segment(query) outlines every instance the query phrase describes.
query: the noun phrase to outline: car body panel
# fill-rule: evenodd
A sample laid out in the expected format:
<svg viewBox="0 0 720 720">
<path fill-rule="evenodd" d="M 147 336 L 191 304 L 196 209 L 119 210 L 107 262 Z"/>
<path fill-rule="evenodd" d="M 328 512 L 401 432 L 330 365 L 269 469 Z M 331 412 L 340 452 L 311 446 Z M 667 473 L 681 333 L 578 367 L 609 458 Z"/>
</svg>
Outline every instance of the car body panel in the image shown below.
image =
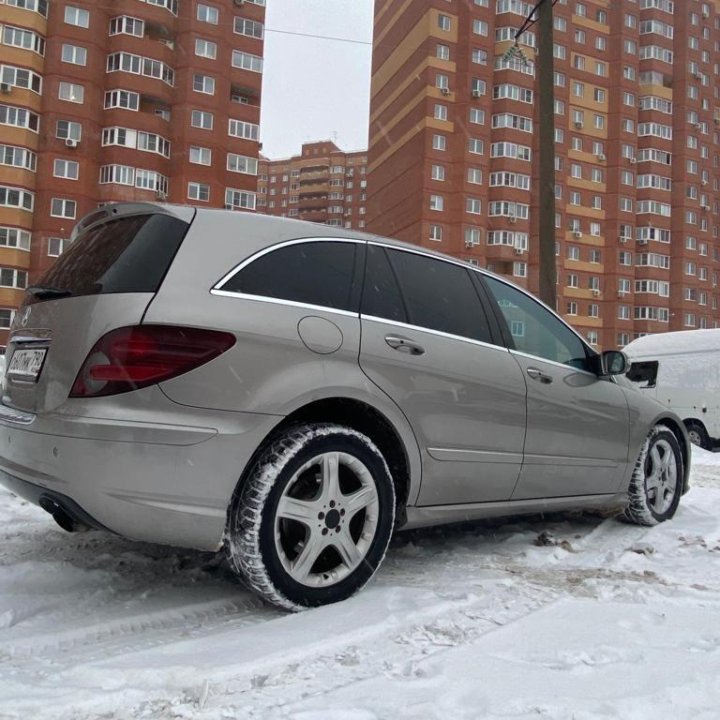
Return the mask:
<svg viewBox="0 0 720 720">
<path fill-rule="evenodd" d="M 62 412 L 61 407 L 67 400 L 70 390 L 84 360 L 96 341 L 107 332 L 119 327 L 138 324 L 153 296 L 150 292 L 122 294 L 81 296 L 43 302 L 24 306 L 19 312 L 10 334 L 7 352 L 10 364 L 15 350 L 30 348 L 41 348 L 46 350 L 44 362 L 36 382 L 15 378 L 6 371 L 3 381 L 3 402 L 11 407 L 32 412 Z"/>
<path fill-rule="evenodd" d="M 517 480 L 521 465 L 525 430 L 525 385 L 520 371 L 510 359 L 507 349 L 462 338 L 445 336 L 415 327 L 392 323 L 379 318 L 363 317 L 362 348 L 359 363 L 369 378 L 402 408 L 416 434 L 423 453 L 423 479 L 418 505 L 491 501 L 509 498 Z M 425 351 L 422 355 L 411 355 L 391 348 L 384 339 L 391 335 L 401 335 L 421 345 Z"/>
<path fill-rule="evenodd" d="M 513 351 L 512 355 L 527 378 L 528 393 L 527 424 L 523 466 L 517 486 L 512 496 L 513 500 L 610 493 L 617 489 L 618 477 L 624 476 L 628 458 L 628 427 L 629 413 L 625 394 L 611 379 L 598 377 L 588 372 Z M 541 375 L 534 378 L 528 373 L 534 369 L 541 370 Z"/>
</svg>

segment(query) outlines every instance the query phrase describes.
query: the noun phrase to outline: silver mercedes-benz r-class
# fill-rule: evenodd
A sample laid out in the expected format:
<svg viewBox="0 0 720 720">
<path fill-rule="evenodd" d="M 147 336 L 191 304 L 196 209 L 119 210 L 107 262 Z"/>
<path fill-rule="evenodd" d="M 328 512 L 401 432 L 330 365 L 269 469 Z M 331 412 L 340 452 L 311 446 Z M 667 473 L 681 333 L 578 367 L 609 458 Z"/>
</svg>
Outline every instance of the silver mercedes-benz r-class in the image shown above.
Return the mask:
<svg viewBox="0 0 720 720">
<path fill-rule="evenodd" d="M 650 525 L 672 517 L 687 486 L 690 458 L 689 441 L 681 420 L 625 381 L 626 359 L 619 351 L 596 352 L 560 318 L 525 291 L 496 275 L 425 249 L 353 231 L 244 213 L 149 204 L 107 205 L 84 218 L 75 229 L 73 244 L 28 294 L 12 325 L 0 406 L 0 479 L 8 488 L 46 509 L 66 530 L 89 525 L 141 540 L 207 550 L 225 547 L 231 566 L 264 598 L 289 610 L 343 600 L 363 586 L 380 566 L 393 530 L 500 515 L 578 508 L 614 509 L 626 520 Z"/>
</svg>

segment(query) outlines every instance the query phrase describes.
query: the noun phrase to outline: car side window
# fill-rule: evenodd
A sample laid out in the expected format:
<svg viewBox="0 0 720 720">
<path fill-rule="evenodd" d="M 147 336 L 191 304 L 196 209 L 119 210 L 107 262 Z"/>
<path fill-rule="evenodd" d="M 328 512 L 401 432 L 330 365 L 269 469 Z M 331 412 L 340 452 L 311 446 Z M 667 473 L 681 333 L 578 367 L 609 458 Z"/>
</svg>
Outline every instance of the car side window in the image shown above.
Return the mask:
<svg viewBox="0 0 720 720">
<path fill-rule="evenodd" d="M 492 339 L 486 315 L 468 270 L 459 265 L 424 255 L 400 250 L 388 249 L 391 266 L 398 280 L 407 311 L 409 322 L 413 325 L 490 343 Z"/>
<path fill-rule="evenodd" d="M 367 249 L 367 260 L 362 302 L 362 314 L 402 322 L 407 322 L 407 314 L 395 275 L 389 263 L 385 249 L 382 247 L 370 244 Z"/>
<path fill-rule="evenodd" d="M 527 294 L 505 283 L 485 275 L 484 280 L 504 319 L 515 346 L 518 351 L 556 362 L 591 371 L 591 362 L 584 344 L 576 335 L 553 314 Z"/>
<path fill-rule="evenodd" d="M 359 288 L 357 266 L 362 256 L 360 243 L 328 241 L 310 241 L 282 247 L 264 254 L 243 268 L 224 283 L 219 289 L 226 291 L 281 299 L 354 312 L 358 312 Z"/>
</svg>

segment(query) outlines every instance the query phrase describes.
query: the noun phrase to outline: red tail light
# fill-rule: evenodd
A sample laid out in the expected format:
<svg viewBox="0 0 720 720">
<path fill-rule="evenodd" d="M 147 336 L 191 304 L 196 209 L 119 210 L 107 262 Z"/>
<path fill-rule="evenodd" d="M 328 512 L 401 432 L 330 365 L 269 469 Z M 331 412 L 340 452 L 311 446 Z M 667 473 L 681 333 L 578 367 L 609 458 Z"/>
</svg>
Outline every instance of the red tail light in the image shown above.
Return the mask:
<svg viewBox="0 0 720 720">
<path fill-rule="evenodd" d="M 124 393 L 164 381 L 194 369 L 210 361 L 235 345 L 236 337 L 229 333 L 202 329 L 171 326 L 148 325 L 118 328 L 104 335 L 90 351 L 77 376 L 70 393 L 70 397 L 96 397 Z"/>
</svg>

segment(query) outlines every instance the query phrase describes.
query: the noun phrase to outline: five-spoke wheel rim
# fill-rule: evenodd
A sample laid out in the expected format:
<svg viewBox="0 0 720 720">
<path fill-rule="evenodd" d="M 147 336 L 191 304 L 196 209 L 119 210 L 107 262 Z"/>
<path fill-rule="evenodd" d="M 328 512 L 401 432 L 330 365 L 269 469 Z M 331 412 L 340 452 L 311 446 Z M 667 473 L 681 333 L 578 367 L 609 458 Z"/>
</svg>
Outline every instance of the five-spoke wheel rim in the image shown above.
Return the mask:
<svg viewBox="0 0 720 720">
<path fill-rule="evenodd" d="M 274 533 L 276 551 L 285 571 L 297 582 L 307 586 L 324 587 L 336 584 L 355 570 L 365 559 L 377 530 L 379 515 L 379 496 L 372 474 L 358 458 L 344 452 L 328 452 L 319 455 L 306 462 L 294 473 L 279 499 L 275 515 Z"/>
<path fill-rule="evenodd" d="M 645 471 L 646 475 L 645 488 L 649 505 L 658 516 L 667 512 L 673 504 L 677 488 L 677 464 L 673 448 L 667 440 L 659 439 L 650 446 L 645 463 Z"/>
</svg>

